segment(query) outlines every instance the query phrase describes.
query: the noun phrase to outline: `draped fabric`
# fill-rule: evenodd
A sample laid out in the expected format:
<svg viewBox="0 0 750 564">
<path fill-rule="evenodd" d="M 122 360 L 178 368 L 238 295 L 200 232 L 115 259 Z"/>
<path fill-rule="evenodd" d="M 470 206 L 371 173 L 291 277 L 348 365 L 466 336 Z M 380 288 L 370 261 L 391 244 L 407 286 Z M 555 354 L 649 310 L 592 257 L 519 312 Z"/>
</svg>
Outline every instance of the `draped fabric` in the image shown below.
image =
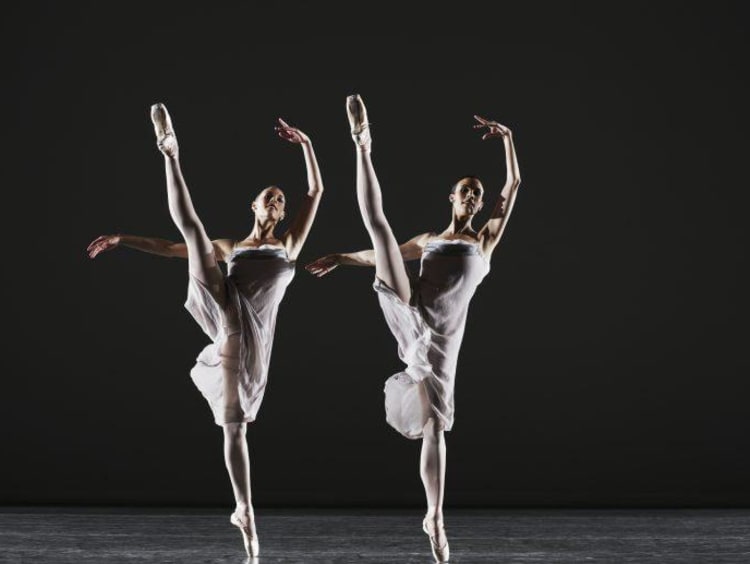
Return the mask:
<svg viewBox="0 0 750 564">
<path fill-rule="evenodd" d="M 385 385 L 386 422 L 409 439 L 421 438 L 427 419 L 434 416 L 440 429 L 451 430 L 454 420 L 454 394 L 456 366 L 470 301 L 478 285 L 489 271 L 489 263 L 481 254 L 477 244 L 461 240 L 436 239 L 427 244 L 423 251 L 419 278 L 413 285 L 410 305 L 404 303 L 393 290 L 377 277 L 373 285 L 387 323 L 398 344 L 398 353 L 406 368 L 388 379 Z"/>
</svg>

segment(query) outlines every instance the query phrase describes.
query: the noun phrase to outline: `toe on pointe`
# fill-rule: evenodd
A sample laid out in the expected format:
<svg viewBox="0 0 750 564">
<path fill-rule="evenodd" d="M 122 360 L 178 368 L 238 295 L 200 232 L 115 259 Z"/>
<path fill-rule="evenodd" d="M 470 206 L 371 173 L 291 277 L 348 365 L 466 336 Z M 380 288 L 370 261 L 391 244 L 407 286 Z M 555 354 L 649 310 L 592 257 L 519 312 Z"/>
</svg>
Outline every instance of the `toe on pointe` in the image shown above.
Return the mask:
<svg viewBox="0 0 750 564">
<path fill-rule="evenodd" d="M 166 109 L 163 103 L 155 103 L 151 105 L 150 112 L 152 120 L 156 122 L 162 121 L 162 117 L 163 113 L 166 113 Z"/>
<path fill-rule="evenodd" d="M 354 94 L 347 97 L 347 111 L 352 131 L 359 131 L 368 124 L 367 116 L 367 112 L 361 97 L 359 94 Z"/>
<path fill-rule="evenodd" d="M 346 104 L 347 116 L 349 121 L 351 133 L 356 145 L 363 149 L 369 149 L 371 145 L 371 140 L 367 111 L 359 94 L 355 94 L 347 97 Z"/>
<path fill-rule="evenodd" d="M 172 126 L 170 117 L 164 104 L 160 103 L 156 103 L 151 106 L 151 118 L 154 125 L 157 136 L 162 137 L 167 134 L 172 132 Z"/>
<path fill-rule="evenodd" d="M 239 529 L 242 535 L 244 545 L 248 558 L 248 562 L 254 563 L 254 561 L 259 555 L 259 543 L 257 537 L 252 536 L 252 529 L 251 531 L 249 516 L 245 515 L 244 517 L 237 513 L 233 513 L 230 518 L 230 522 Z"/>
<path fill-rule="evenodd" d="M 164 104 L 160 103 L 156 103 L 151 106 L 151 118 L 153 125 L 158 148 L 166 156 L 172 158 L 176 157 L 178 152 L 178 146 L 170 116 Z"/>
<path fill-rule="evenodd" d="M 423 530 L 428 536 L 430 541 L 433 557 L 437 563 L 445 563 L 449 562 L 450 552 L 449 545 L 447 539 L 443 545 L 438 545 L 438 532 L 436 526 L 427 517 L 423 521 Z M 440 527 L 443 528 L 441 523 Z"/>
</svg>

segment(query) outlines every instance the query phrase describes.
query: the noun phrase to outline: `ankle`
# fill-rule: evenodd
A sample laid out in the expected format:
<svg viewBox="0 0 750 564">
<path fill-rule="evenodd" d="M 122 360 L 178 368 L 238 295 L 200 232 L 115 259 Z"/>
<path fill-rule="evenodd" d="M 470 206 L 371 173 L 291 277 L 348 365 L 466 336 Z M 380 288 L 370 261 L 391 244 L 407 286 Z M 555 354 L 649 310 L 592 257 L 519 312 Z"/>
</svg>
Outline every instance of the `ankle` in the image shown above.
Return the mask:
<svg viewBox="0 0 750 564">
<path fill-rule="evenodd" d="M 253 516 L 253 510 L 252 505 L 248 504 L 239 503 L 236 505 L 235 512 L 237 514 L 243 515 L 248 515 Z"/>
<path fill-rule="evenodd" d="M 425 516 L 425 520 L 426 519 L 437 524 L 443 522 L 443 515 L 442 508 L 429 507 Z"/>
</svg>

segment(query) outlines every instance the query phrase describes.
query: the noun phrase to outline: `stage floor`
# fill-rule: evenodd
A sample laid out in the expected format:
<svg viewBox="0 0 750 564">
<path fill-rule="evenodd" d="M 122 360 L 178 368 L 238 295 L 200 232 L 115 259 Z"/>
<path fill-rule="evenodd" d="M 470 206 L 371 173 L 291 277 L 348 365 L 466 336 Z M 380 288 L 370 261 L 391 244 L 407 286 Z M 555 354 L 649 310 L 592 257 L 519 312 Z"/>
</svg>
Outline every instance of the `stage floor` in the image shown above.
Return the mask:
<svg viewBox="0 0 750 564">
<path fill-rule="evenodd" d="M 490 563 L 635 563 L 639 564 L 706 563 L 750 563 L 750 510 L 549 510 L 454 510 L 446 513 L 446 525 L 451 548 L 451 562 L 457 564 Z M 0 507 L 0 562 L 46 564 L 167 563 L 246 563 L 239 532 L 228 523 L 229 510 L 184 509 Z M 415 511 L 357 510 L 277 510 L 259 509 L 256 513 L 261 550 L 260 564 L 291 563 L 432 563 L 427 537 L 421 531 L 421 514 Z"/>
</svg>

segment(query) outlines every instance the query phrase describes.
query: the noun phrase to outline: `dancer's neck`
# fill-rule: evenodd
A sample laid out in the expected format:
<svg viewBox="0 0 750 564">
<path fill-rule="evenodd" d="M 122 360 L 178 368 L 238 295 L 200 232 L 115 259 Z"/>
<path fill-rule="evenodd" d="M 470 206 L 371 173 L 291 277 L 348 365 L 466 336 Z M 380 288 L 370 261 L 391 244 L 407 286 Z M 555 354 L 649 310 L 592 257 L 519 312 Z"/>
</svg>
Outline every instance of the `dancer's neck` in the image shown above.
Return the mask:
<svg viewBox="0 0 750 564">
<path fill-rule="evenodd" d="M 454 214 L 451 223 L 444 233 L 455 235 L 475 235 L 475 231 L 472 226 L 471 223 L 472 216 L 460 217 Z"/>
<path fill-rule="evenodd" d="M 245 241 L 259 244 L 270 241 L 275 241 L 274 232 L 276 222 L 269 220 L 263 221 L 256 219 L 253 229 L 250 234 L 246 237 Z"/>
</svg>

